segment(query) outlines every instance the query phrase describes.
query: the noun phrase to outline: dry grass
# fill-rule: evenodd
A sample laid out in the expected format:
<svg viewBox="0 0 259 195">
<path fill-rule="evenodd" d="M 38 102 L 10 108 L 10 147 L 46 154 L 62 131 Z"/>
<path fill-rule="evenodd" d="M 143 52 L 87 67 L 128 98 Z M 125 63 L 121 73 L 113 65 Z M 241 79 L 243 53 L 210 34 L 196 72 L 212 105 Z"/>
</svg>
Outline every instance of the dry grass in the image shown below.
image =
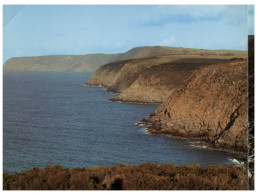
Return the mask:
<svg viewBox="0 0 259 195">
<path fill-rule="evenodd" d="M 44 169 L 34 168 L 24 173 L 18 173 L 12 174 L 4 173 L 3 178 L 3 189 L 6 190 L 247 190 L 248 188 L 247 174 L 241 167 L 231 166 L 215 165 L 203 168 L 198 165 L 191 165 L 178 167 L 173 165 L 164 165 L 160 166 L 155 164 L 147 163 L 138 166 L 128 165 L 119 165 L 111 167 L 78 168 L 66 169 L 58 165 L 52 166 L 48 166 Z"/>
</svg>

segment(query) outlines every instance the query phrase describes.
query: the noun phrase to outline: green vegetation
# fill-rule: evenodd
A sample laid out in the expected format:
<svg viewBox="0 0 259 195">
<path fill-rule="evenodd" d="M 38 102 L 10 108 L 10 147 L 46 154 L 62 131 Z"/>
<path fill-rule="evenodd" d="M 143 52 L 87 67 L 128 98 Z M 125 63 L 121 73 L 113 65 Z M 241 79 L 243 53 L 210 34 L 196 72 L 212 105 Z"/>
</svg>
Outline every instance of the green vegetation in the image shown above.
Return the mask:
<svg viewBox="0 0 259 195">
<path fill-rule="evenodd" d="M 146 163 L 138 166 L 128 165 L 120 165 L 109 167 L 80 168 L 66 169 L 58 165 L 52 166 L 48 166 L 44 169 L 34 168 L 24 173 L 16 173 L 12 174 L 4 173 L 3 178 L 3 189 L 6 190 L 247 190 L 248 188 L 247 174 L 243 167 L 220 165 L 214 165 L 203 168 L 196 164 L 183 166 L 168 165 L 168 164 L 159 166 L 151 163 Z"/>
</svg>

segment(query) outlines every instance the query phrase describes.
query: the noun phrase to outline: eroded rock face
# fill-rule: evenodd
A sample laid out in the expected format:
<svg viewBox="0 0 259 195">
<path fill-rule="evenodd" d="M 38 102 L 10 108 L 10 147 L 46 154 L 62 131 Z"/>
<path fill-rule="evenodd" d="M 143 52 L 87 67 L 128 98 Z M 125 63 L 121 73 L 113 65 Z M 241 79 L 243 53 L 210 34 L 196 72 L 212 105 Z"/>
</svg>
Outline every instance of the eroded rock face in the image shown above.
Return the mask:
<svg viewBox="0 0 259 195">
<path fill-rule="evenodd" d="M 221 148 L 227 150 L 242 151 L 247 152 L 247 131 L 248 121 L 247 68 L 247 60 L 231 60 L 226 62 L 198 68 L 172 93 L 154 113 L 150 115 L 146 122 L 152 126 L 149 128 L 150 132 L 158 134 L 169 134 L 173 136 L 192 138 L 201 138 L 209 143 L 213 148 Z"/>
<path fill-rule="evenodd" d="M 135 102 L 158 103 L 163 102 L 186 77 L 196 68 L 202 66 L 206 66 L 220 62 L 227 61 L 227 59 L 218 57 L 219 58 L 214 58 L 214 56 L 209 57 L 193 56 L 180 56 L 169 55 L 157 57 L 140 59 L 119 61 L 117 62 L 106 64 L 96 71 L 86 84 L 96 86 L 100 85 L 104 86 L 110 90 L 120 93 L 118 97 L 113 98 L 114 101 Z"/>
</svg>

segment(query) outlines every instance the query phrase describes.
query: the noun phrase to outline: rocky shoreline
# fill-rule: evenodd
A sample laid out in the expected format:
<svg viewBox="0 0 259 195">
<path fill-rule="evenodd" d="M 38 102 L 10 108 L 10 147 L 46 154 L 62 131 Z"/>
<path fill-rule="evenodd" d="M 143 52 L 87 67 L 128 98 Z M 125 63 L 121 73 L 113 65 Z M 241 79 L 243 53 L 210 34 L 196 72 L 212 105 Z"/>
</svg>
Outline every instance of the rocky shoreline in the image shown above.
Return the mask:
<svg viewBox="0 0 259 195">
<path fill-rule="evenodd" d="M 124 60 L 107 64 L 98 69 L 86 83 L 88 86 L 103 86 L 108 90 L 118 93 L 118 96 L 108 100 L 112 102 L 131 103 L 156 103 L 160 105 L 149 117 L 142 121 L 147 128 L 150 134 L 161 135 L 168 135 L 179 138 L 199 138 L 208 147 L 216 150 L 240 153 L 247 153 L 248 146 L 247 137 L 247 97 L 247 60 L 238 56 L 229 56 L 225 57 L 212 55 L 204 56 L 196 54 L 197 55 L 168 55 L 142 59 Z"/>
<path fill-rule="evenodd" d="M 246 162 L 247 158 L 246 153 L 245 151 L 239 151 L 231 149 L 225 148 L 219 148 L 213 147 L 210 142 L 206 139 L 201 138 L 203 137 L 187 136 L 184 137 L 182 136 L 172 134 L 172 132 L 168 131 L 158 131 L 162 129 L 155 127 L 154 129 L 154 125 L 155 123 L 150 121 L 150 117 L 155 116 L 154 112 L 153 114 L 152 112 L 147 119 L 144 118 L 134 125 L 145 127 L 147 128 L 147 132 L 152 135 L 156 135 L 167 136 L 179 139 L 197 139 L 197 143 L 194 144 L 196 145 L 205 148 L 205 147 L 209 149 L 220 151 L 233 153 L 241 155 L 238 157 L 237 158 L 243 162 Z M 123 100 L 116 98 L 112 98 L 106 101 L 109 102 L 127 103 L 136 104 L 156 104 L 161 105 L 162 103 L 147 102 L 135 101 L 131 102 Z M 105 90 L 113 93 L 120 94 L 108 89 L 102 85 L 98 85 L 96 86 L 84 84 L 85 86 L 94 87 L 101 87 L 105 89 Z"/>
<path fill-rule="evenodd" d="M 152 132 L 171 134 L 174 136 L 185 137 L 189 138 L 196 137 L 200 138 L 212 146 L 210 147 L 221 150 L 247 153 L 247 112 L 247 80 L 246 73 L 247 61 L 237 60 L 229 63 L 218 64 L 195 71 L 193 75 L 187 80 L 151 115 L 147 119 L 148 122 L 152 124 Z M 214 85 L 214 79 L 216 82 Z"/>
<path fill-rule="evenodd" d="M 240 159 L 250 166 L 250 171 L 253 177 L 254 142 L 253 118 L 253 108 L 251 94 L 249 97 L 249 137 L 248 134 L 248 62 L 253 65 L 254 47 L 253 43 L 254 37 L 250 35 L 249 40 L 249 61 L 247 61 L 248 56 L 247 52 L 244 56 L 233 55 L 224 59 L 217 55 L 212 57 L 208 55 L 206 59 L 201 59 L 199 55 L 194 56 L 186 55 L 174 60 L 175 56 L 167 56 L 167 62 L 154 64 L 143 69 L 131 81 L 125 89 L 118 90 L 119 95 L 109 101 L 132 102 L 146 102 L 150 103 L 159 102 L 160 106 L 145 119 L 143 119 L 136 125 L 145 126 L 149 134 L 158 135 L 163 135 L 183 139 L 196 139 L 200 142 L 197 145 L 215 150 L 240 154 Z M 117 87 L 120 82 L 127 79 L 131 72 L 133 67 L 143 66 L 147 61 L 132 61 L 128 66 L 120 64 L 120 68 L 114 71 L 114 66 L 117 67 L 116 63 L 111 66 L 108 65 L 109 71 L 104 65 L 98 74 L 98 71 L 89 83 L 94 81 L 99 82 L 96 78 L 101 75 L 103 84 L 106 85 L 105 76 L 110 75 L 107 80 L 116 78 L 114 83 L 108 83 L 110 88 Z M 159 100 L 149 98 L 153 95 L 162 98 Z M 253 85 L 249 87 L 249 93 L 252 94 L 251 89 Z M 249 65 L 250 75 L 253 74 Z M 252 80 L 249 75 L 249 85 Z M 127 74 L 121 74 L 124 70 Z M 162 92 L 166 89 L 168 93 Z M 115 81 L 120 78 L 118 83 Z M 189 70 L 187 67 L 193 67 Z M 181 79 L 180 75 L 184 75 Z M 133 70 L 133 72 L 140 69 Z M 173 77 L 177 79 L 170 79 Z"/>
<path fill-rule="evenodd" d="M 224 152 L 234 153 L 238 155 L 236 158 L 240 161 L 246 163 L 247 163 L 247 153 L 243 151 L 238 151 L 230 149 L 222 148 L 216 148 L 211 145 L 208 141 L 208 140 L 203 139 L 200 137 L 184 137 L 171 134 L 173 133 L 167 132 L 161 132 L 156 130 L 158 129 L 152 129 L 152 123 L 148 122 L 146 119 L 143 119 L 138 122 L 139 123 L 134 124 L 141 127 L 146 127 L 148 133 L 151 135 L 166 136 L 178 139 L 187 140 L 195 140 L 195 142 L 196 143 L 192 144 L 198 147 L 214 150 Z"/>
<path fill-rule="evenodd" d="M 115 97 L 116 98 L 112 98 L 107 101 L 110 102 L 114 102 L 123 103 L 138 104 L 155 104 L 159 105 L 163 102 L 152 102 L 138 101 L 129 101 L 122 99 L 117 98 Z"/>
</svg>

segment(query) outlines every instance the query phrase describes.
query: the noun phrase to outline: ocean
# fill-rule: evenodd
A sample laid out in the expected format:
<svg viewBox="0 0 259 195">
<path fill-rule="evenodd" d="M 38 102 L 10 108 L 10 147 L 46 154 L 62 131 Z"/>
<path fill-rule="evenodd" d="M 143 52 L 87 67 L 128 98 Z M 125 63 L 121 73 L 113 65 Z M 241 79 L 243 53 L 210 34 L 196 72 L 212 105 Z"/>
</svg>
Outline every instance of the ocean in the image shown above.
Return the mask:
<svg viewBox="0 0 259 195">
<path fill-rule="evenodd" d="M 147 116 L 156 109 L 158 105 L 154 104 L 140 104 L 109 102 L 108 100 L 116 96 L 102 87 L 90 87 L 83 84 L 91 77 L 92 73 L 75 73 L 71 72 L 61 73 L 53 72 L 49 73 L 29 72 L 16 73 L 10 72 L 3 72 L 3 171 L 11 173 L 25 171 L 35 167 L 43 168 L 50 164 L 58 164 L 67 168 L 80 167 L 107 166 L 122 164 L 132 164 L 137 165 L 146 162 L 151 162 L 159 164 L 163 164 L 167 163 L 179 165 L 198 163 L 202 166 L 217 164 L 224 164 L 229 165 L 238 163 L 235 158 L 235 154 L 224 152 L 211 150 L 204 147 L 197 147 L 193 144 L 195 140 L 176 139 L 166 136 L 151 135 L 147 133 L 146 128 L 134 125 Z"/>
</svg>

